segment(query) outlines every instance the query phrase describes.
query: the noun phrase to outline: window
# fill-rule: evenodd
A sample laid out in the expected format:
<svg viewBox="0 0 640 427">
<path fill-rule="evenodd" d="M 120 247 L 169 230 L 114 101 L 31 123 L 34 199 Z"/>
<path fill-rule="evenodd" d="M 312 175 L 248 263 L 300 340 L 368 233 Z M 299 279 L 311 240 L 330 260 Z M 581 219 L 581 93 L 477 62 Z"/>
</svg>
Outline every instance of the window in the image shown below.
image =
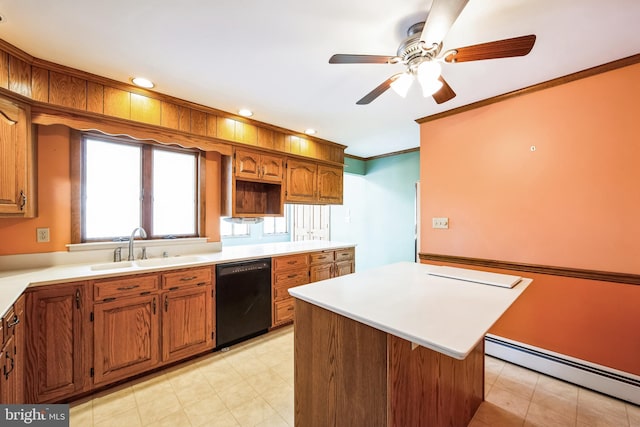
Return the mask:
<svg viewBox="0 0 640 427">
<path fill-rule="evenodd" d="M 220 229 L 221 237 L 233 237 L 250 236 L 250 229 L 248 224 L 235 223 L 228 221 L 228 217 L 222 217 L 220 221 Z"/>
<path fill-rule="evenodd" d="M 280 217 L 265 217 L 263 225 L 263 234 L 265 235 L 284 234 L 288 232 L 288 226 L 287 228 L 288 220 L 288 206 L 285 206 L 284 212 L 284 216 Z"/>
<path fill-rule="evenodd" d="M 128 237 L 134 228 L 141 226 L 146 230 L 149 237 L 197 237 L 198 187 L 198 152 L 181 150 L 93 135 L 83 135 L 82 142 L 83 155 L 82 214 L 82 241 L 111 240 L 121 237 Z"/>
</svg>

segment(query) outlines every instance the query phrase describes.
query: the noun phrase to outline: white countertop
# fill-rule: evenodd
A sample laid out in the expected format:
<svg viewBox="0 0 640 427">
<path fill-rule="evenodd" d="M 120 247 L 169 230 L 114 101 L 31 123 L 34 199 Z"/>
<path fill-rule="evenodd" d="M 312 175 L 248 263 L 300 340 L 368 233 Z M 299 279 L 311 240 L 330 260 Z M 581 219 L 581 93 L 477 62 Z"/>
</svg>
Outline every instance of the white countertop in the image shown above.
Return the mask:
<svg viewBox="0 0 640 427">
<path fill-rule="evenodd" d="M 532 279 L 524 279 L 512 288 L 501 287 L 430 275 L 427 273 L 436 266 L 407 262 L 403 262 L 289 289 L 290 294 L 295 297 L 414 343 L 461 360 L 471 352 L 497 320 L 531 283 Z"/>
<path fill-rule="evenodd" d="M 299 242 L 286 242 L 265 244 L 232 246 L 216 252 L 182 255 L 186 259 L 192 259 L 197 258 L 197 261 L 171 265 L 142 267 L 135 265 L 127 268 L 107 269 L 94 271 L 91 267 L 96 264 L 107 265 L 107 263 L 97 263 L 69 264 L 50 267 L 16 271 L 0 271 L 0 316 L 4 314 L 19 297 L 28 286 L 37 286 L 50 284 L 152 272 L 246 260 L 252 259 L 326 250 L 332 250 L 355 246 L 354 244 L 326 241 L 301 241 Z M 172 257 L 171 259 L 178 259 L 181 257 Z"/>
</svg>

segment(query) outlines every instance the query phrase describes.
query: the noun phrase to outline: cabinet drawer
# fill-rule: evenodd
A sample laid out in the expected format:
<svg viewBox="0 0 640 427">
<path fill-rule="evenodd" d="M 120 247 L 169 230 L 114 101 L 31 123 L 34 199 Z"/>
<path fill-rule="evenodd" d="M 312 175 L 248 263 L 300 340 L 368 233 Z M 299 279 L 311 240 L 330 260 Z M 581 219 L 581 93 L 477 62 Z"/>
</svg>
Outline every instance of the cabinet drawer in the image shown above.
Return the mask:
<svg viewBox="0 0 640 427">
<path fill-rule="evenodd" d="M 304 281 L 296 282 L 286 282 L 273 287 L 273 300 L 276 301 L 292 297 L 289 294 L 287 289 L 309 283 L 308 277 Z"/>
<path fill-rule="evenodd" d="M 309 282 L 309 272 L 307 268 L 302 269 L 293 270 L 274 274 L 274 287 L 283 286 L 287 285 L 287 287 L 300 285 L 305 284 Z"/>
<path fill-rule="evenodd" d="M 310 263 L 313 264 L 318 264 L 332 262 L 334 261 L 334 252 L 332 251 L 327 251 L 323 252 L 319 252 L 310 254 Z"/>
<path fill-rule="evenodd" d="M 94 282 L 94 301 L 103 301 L 109 298 L 115 298 L 125 296 L 139 295 L 156 291 L 158 288 L 158 275 L 147 275 L 145 276 L 138 276 L 124 277 L 116 279 L 104 280 Z"/>
<path fill-rule="evenodd" d="M 162 275 L 162 288 L 165 289 L 175 290 L 186 286 L 210 284 L 212 275 L 211 268 L 206 268 L 197 268 L 186 270 L 182 270 L 174 272 L 164 273 Z"/>
<path fill-rule="evenodd" d="M 297 268 L 302 267 L 308 267 L 308 261 L 307 254 L 300 254 L 294 255 L 281 257 L 277 257 L 273 258 L 272 262 L 273 262 L 272 266 L 274 271 L 288 270 Z"/>
<path fill-rule="evenodd" d="M 352 249 L 341 249 L 343 250 L 339 250 L 335 251 L 335 260 L 336 262 L 349 260 L 353 260 L 354 256 L 354 250 Z"/>
<path fill-rule="evenodd" d="M 281 301 L 276 301 L 274 304 L 274 324 L 278 324 L 292 320 L 294 316 L 294 303 L 293 298 L 291 298 Z"/>
</svg>

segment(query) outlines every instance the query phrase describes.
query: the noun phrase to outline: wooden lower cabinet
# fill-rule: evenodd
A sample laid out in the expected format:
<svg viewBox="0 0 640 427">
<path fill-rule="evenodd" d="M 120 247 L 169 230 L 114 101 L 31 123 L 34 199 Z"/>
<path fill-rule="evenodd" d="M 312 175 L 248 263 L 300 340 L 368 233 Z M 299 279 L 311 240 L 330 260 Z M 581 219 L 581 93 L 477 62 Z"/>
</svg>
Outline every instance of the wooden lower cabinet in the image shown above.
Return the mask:
<svg viewBox="0 0 640 427">
<path fill-rule="evenodd" d="M 0 350 L 0 381 L 0 403 L 5 404 L 17 404 L 24 403 L 24 374 L 23 370 L 24 360 L 24 334 L 23 329 L 25 297 L 22 295 L 3 317 L 0 335 L 3 339 L 3 343 Z"/>
<path fill-rule="evenodd" d="M 289 323 L 293 320 L 294 314 L 293 299 L 288 292 L 289 288 L 309 283 L 309 261 L 308 254 L 298 254 L 286 256 L 276 257 L 272 259 L 272 325 L 277 326 Z"/>
<path fill-rule="evenodd" d="M 276 257 L 272 261 L 272 315 L 273 319 L 272 326 L 279 326 L 292 322 L 294 318 L 294 302 L 287 290 L 292 287 L 353 273 L 355 269 L 355 248 L 350 247 L 338 250 L 331 250 Z"/>
<path fill-rule="evenodd" d="M 168 362 L 177 360 L 214 348 L 213 319 L 213 309 L 212 286 L 210 285 L 199 286 L 165 292 L 161 295 L 163 308 L 162 315 L 162 362 Z"/>
<path fill-rule="evenodd" d="M 314 282 L 353 273 L 355 272 L 355 252 L 354 248 L 345 248 L 345 249 L 317 252 L 310 254 L 310 276 L 311 282 Z"/>
<path fill-rule="evenodd" d="M 94 304 L 94 385 L 101 385 L 125 378 L 155 367 L 159 363 L 160 323 L 158 295 L 146 295 L 137 297 L 123 298 L 116 301 Z"/>
<path fill-rule="evenodd" d="M 90 389 L 91 333 L 92 326 L 90 322 L 91 300 L 89 284 L 82 283 L 64 284 L 29 288 L 26 292 L 25 325 L 25 403 L 42 403 L 58 401 L 66 397 L 81 393 Z"/>
</svg>

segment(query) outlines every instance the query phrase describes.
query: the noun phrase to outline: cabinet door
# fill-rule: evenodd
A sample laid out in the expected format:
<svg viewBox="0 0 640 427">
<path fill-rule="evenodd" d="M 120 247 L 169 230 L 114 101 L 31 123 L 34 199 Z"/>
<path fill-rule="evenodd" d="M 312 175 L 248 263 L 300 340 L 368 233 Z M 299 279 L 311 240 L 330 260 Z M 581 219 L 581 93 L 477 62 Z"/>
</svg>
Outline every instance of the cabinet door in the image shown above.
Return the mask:
<svg viewBox="0 0 640 427">
<path fill-rule="evenodd" d="M 53 285 L 34 289 L 26 292 L 25 326 L 26 339 L 25 366 L 25 403 L 39 403 L 57 401 L 90 388 L 90 351 L 91 327 L 88 308 L 91 299 L 87 292 L 88 286 L 83 283 L 68 285 Z"/>
<path fill-rule="evenodd" d="M 314 203 L 316 200 L 317 184 L 317 165 L 314 163 L 289 159 L 287 163 L 287 176 L 285 201 L 292 202 L 301 202 Z"/>
<path fill-rule="evenodd" d="M 162 355 L 163 362 L 178 360 L 213 348 L 212 326 L 213 322 L 212 301 L 212 285 L 208 285 L 166 292 L 161 295 L 162 301 Z"/>
<path fill-rule="evenodd" d="M 14 341 L 15 337 L 11 336 L 5 342 L 1 349 L 0 354 L 0 404 L 12 404 L 23 403 L 16 400 L 16 392 L 17 384 L 15 370 Z"/>
<path fill-rule="evenodd" d="M 318 165 L 318 201 L 322 203 L 331 204 L 343 204 L 343 170 L 341 167 L 337 167 L 325 165 Z"/>
<path fill-rule="evenodd" d="M 331 278 L 333 269 L 333 262 L 329 263 L 316 265 L 310 267 L 310 282 L 314 282 Z"/>
<path fill-rule="evenodd" d="M 31 191 L 33 187 L 33 157 L 29 118 L 30 114 L 29 107 L 4 98 L 0 98 L 0 170 L 2 174 L 0 181 L 0 215 L 33 217 L 35 213 L 35 194 Z"/>
<path fill-rule="evenodd" d="M 353 273 L 354 271 L 354 262 L 352 261 L 343 261 L 339 262 L 335 263 L 334 273 L 334 277 L 337 277 Z"/>
<path fill-rule="evenodd" d="M 158 364 L 159 348 L 159 308 L 158 295 L 144 295 L 146 296 L 133 297 L 94 305 L 94 366 L 95 370 L 94 385 L 100 385 L 134 375 L 145 371 Z"/>
<path fill-rule="evenodd" d="M 261 179 L 265 181 L 282 182 L 284 174 L 284 168 L 283 166 L 284 162 L 282 157 L 278 156 L 267 155 L 263 154 L 261 157 Z"/>
<path fill-rule="evenodd" d="M 24 332 L 23 330 L 24 322 L 25 298 L 23 294 L 13 305 L 13 310 L 6 314 L 4 320 L 4 329 L 6 332 L 5 345 L 11 338 L 12 346 L 8 347 L 6 357 L 8 364 L 6 372 L 9 372 L 12 377 L 10 389 L 12 398 L 14 403 L 24 403 Z M 5 373 L 5 377 L 9 374 Z"/>
<path fill-rule="evenodd" d="M 235 150 L 235 176 L 238 177 L 252 179 L 259 179 L 261 170 L 260 163 L 260 155 L 254 152 L 241 150 Z"/>
</svg>

